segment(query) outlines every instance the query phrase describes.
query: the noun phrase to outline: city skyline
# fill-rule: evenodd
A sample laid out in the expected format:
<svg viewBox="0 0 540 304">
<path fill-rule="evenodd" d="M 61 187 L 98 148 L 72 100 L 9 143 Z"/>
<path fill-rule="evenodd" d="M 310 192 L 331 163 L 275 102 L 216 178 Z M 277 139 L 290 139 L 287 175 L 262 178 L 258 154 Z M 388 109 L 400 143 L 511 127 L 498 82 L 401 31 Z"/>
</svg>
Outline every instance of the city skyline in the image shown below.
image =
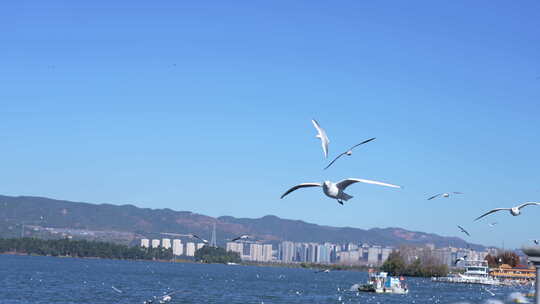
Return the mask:
<svg viewBox="0 0 540 304">
<path fill-rule="evenodd" d="M 301 242 L 283 241 L 276 244 L 247 241 L 240 242 L 226 242 L 225 250 L 238 253 L 242 261 L 269 263 L 309 263 L 330 265 L 335 264 L 351 266 L 362 266 L 377 267 L 382 265 L 388 258 L 391 252 L 399 250 L 406 260 L 410 262 L 421 256 L 430 255 L 449 267 L 460 267 L 454 262 L 459 258 L 473 261 L 484 260 L 488 254 L 496 254 L 501 250 L 497 248 L 490 248 L 480 251 L 469 248 L 462 248 L 449 246 L 445 247 L 437 247 L 433 244 L 428 244 L 421 246 L 401 246 L 395 247 L 351 242 L 340 244 L 328 242 L 323 243 L 311 242 Z M 146 239 L 142 238 L 139 246 L 145 248 L 151 247 L 156 248 L 172 249 L 173 255 L 178 256 L 194 257 L 196 250 L 208 245 L 201 242 L 195 242 L 189 241 L 184 243 L 181 239 L 172 239 L 172 247 L 170 238 L 154 239 Z"/>
</svg>

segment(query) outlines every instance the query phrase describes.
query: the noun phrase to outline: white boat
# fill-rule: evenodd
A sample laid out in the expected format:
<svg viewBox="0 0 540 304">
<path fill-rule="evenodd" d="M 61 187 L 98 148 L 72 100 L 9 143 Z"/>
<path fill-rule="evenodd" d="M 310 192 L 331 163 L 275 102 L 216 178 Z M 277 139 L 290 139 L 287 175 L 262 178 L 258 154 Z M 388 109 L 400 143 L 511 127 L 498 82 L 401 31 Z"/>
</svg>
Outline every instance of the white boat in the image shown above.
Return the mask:
<svg viewBox="0 0 540 304">
<path fill-rule="evenodd" d="M 370 269 L 369 273 L 368 282 L 359 286 L 357 291 L 366 292 L 384 293 L 399 294 L 406 294 L 409 292 L 408 288 L 406 284 L 402 284 L 403 278 L 391 277 L 385 272 L 374 272 Z"/>
<path fill-rule="evenodd" d="M 433 277 L 432 281 L 438 282 L 457 283 L 471 284 L 492 285 L 500 285 L 503 283 L 499 280 L 494 278 L 489 275 L 489 269 L 487 261 L 480 261 L 466 260 L 464 268 L 465 268 L 465 272 L 462 274 L 458 274 L 445 277 Z"/>
</svg>

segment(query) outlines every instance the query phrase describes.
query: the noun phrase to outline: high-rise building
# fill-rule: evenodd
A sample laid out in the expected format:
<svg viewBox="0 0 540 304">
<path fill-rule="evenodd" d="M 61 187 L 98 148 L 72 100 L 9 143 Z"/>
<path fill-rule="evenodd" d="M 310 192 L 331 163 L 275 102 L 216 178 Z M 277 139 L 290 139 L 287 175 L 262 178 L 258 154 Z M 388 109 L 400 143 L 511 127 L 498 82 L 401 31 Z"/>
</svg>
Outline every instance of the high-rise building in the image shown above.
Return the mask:
<svg viewBox="0 0 540 304">
<path fill-rule="evenodd" d="M 262 261 L 263 257 L 263 255 L 262 251 L 263 247 L 261 244 L 251 243 L 250 246 L 250 260 L 253 261 Z"/>
<path fill-rule="evenodd" d="M 317 249 L 316 260 L 317 263 L 326 264 L 330 263 L 330 259 L 332 248 L 328 244 L 325 244 L 321 245 L 317 245 Z"/>
<path fill-rule="evenodd" d="M 186 256 L 194 256 L 195 252 L 195 243 L 192 242 L 188 242 L 186 245 Z"/>
<path fill-rule="evenodd" d="M 153 239 L 151 245 L 152 243 L 152 248 L 158 248 L 160 245 L 160 240 L 158 239 Z"/>
<path fill-rule="evenodd" d="M 243 252 L 243 243 L 239 242 L 227 242 L 226 245 L 226 250 L 229 251 L 238 253 L 242 258 Z"/>
<path fill-rule="evenodd" d="M 171 240 L 167 238 L 163 238 L 162 241 L 162 247 L 166 249 L 172 248 L 171 247 Z"/>
<path fill-rule="evenodd" d="M 173 255 L 179 256 L 183 254 L 183 245 L 180 239 L 175 239 L 174 238 L 172 247 L 173 249 Z"/>
<path fill-rule="evenodd" d="M 347 265 L 356 265 L 360 263 L 360 255 L 358 250 L 354 251 L 341 251 L 337 253 L 337 256 L 339 263 Z"/>
<path fill-rule="evenodd" d="M 197 243 L 196 250 L 197 248 L 197 250 L 202 248 L 202 246 L 203 248 L 205 244 L 203 243 Z"/>
<path fill-rule="evenodd" d="M 346 250 L 349 251 L 354 251 L 358 249 L 358 245 L 353 243 L 348 243 L 346 247 Z"/>
<path fill-rule="evenodd" d="M 308 248 L 307 244 L 303 243 L 295 243 L 295 250 L 294 261 L 302 262 L 306 262 L 308 257 Z"/>
<path fill-rule="evenodd" d="M 390 248 L 387 247 L 382 249 L 382 254 L 381 261 L 379 262 L 383 263 L 387 260 L 390 254 L 393 250 L 394 249 Z"/>
<path fill-rule="evenodd" d="M 307 246 L 307 253 L 306 262 L 315 263 L 316 263 L 317 259 L 317 249 L 318 244 L 316 243 L 308 243 Z"/>
<path fill-rule="evenodd" d="M 378 265 L 380 260 L 379 254 L 380 256 L 381 252 L 381 247 L 379 246 L 373 246 L 368 249 L 368 263 L 371 265 Z"/>
<path fill-rule="evenodd" d="M 144 248 L 149 248 L 150 246 L 148 245 L 150 245 L 149 241 L 150 243 L 149 239 L 141 239 L 141 244 L 140 246 Z"/>
<path fill-rule="evenodd" d="M 270 244 L 264 244 L 262 250 L 262 261 L 265 262 L 271 262 L 273 259 L 273 252 L 272 245 Z"/>
<path fill-rule="evenodd" d="M 284 263 L 291 263 L 293 260 L 295 252 L 295 247 L 293 242 L 287 241 L 285 241 L 280 244 L 280 253 L 281 261 Z"/>
</svg>

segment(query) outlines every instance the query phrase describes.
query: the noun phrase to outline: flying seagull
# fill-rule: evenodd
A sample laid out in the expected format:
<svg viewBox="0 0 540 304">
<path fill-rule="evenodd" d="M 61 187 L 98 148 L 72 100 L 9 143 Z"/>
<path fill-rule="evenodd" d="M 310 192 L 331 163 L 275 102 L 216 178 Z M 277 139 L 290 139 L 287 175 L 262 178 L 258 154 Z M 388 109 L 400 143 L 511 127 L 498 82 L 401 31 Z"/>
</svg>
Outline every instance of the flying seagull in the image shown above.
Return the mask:
<svg viewBox="0 0 540 304">
<path fill-rule="evenodd" d="M 503 210 L 508 210 L 513 216 L 517 216 L 521 214 L 521 209 L 527 206 L 532 205 L 540 205 L 540 203 L 536 202 L 527 202 L 520 205 L 509 208 L 496 208 L 491 210 L 487 212 L 475 219 L 475 221 L 480 219 L 492 213 L 494 213 Z"/>
<path fill-rule="evenodd" d="M 194 234 L 189 235 L 193 238 L 196 238 L 200 240 L 205 244 L 208 244 L 209 243 L 208 240 L 200 238 L 200 237 Z"/>
<path fill-rule="evenodd" d="M 323 169 L 325 169 L 329 168 L 334 162 L 342 156 L 344 155 L 348 155 L 348 156 L 352 155 L 352 150 L 356 147 L 369 142 L 376 139 L 377 138 L 371 138 L 369 139 L 364 141 L 360 143 L 353 146 L 347 150 L 347 151 L 340 154 L 333 160 Z"/>
<path fill-rule="evenodd" d="M 464 229 L 464 228 L 459 225 L 456 226 L 460 229 L 460 231 L 464 233 L 468 236 L 470 236 L 469 232 Z"/>
<path fill-rule="evenodd" d="M 250 235 L 245 234 L 243 235 L 242 235 L 238 237 L 232 239 L 231 241 L 234 242 L 238 240 L 245 240 L 250 238 Z"/>
<path fill-rule="evenodd" d="M 461 261 L 465 261 L 467 259 L 467 255 L 465 255 L 465 256 L 457 258 L 454 262 L 454 265 L 456 265 Z"/>
<path fill-rule="evenodd" d="M 359 182 L 384 186 L 396 188 L 402 188 L 396 185 L 375 181 L 363 179 L 349 178 L 336 183 L 329 181 L 325 181 L 322 183 L 303 183 L 295 186 L 286 191 L 280 198 L 283 199 L 287 195 L 292 192 L 298 189 L 308 187 L 322 187 L 324 194 L 329 197 L 337 200 L 339 204 L 343 205 L 343 201 L 347 201 L 354 196 L 349 195 L 344 192 L 345 189 L 352 184 Z"/>
<path fill-rule="evenodd" d="M 490 290 L 484 287 L 484 290 L 491 294 L 491 296 L 495 296 L 495 293 L 494 293 Z"/>
<path fill-rule="evenodd" d="M 123 291 L 119 289 L 114 286 L 111 286 L 113 290 L 119 293 L 123 293 Z"/>
<path fill-rule="evenodd" d="M 449 193 L 440 193 L 432 196 L 427 199 L 427 200 L 431 200 L 440 196 L 445 197 L 443 198 L 447 198 L 451 195 L 449 194 L 464 194 L 461 192 L 453 192 Z"/>
<path fill-rule="evenodd" d="M 540 241 L 536 239 L 533 239 L 535 240 L 531 240 L 537 245 L 539 245 L 540 243 Z"/>
<path fill-rule="evenodd" d="M 312 122 L 317 131 L 317 133 L 316 138 L 320 138 L 323 151 L 326 159 L 328 156 L 328 146 L 330 142 L 330 141 L 328 138 L 324 129 L 322 129 L 316 120 L 312 119 Z"/>
</svg>

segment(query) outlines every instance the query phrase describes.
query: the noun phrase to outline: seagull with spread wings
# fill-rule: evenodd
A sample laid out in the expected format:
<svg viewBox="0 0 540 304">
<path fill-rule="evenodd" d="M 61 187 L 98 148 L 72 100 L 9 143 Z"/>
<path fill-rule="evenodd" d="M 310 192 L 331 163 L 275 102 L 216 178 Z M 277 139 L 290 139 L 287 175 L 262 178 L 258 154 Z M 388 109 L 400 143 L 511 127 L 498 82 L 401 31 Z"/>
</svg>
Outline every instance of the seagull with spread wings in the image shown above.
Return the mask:
<svg viewBox="0 0 540 304">
<path fill-rule="evenodd" d="M 371 138 L 369 139 L 364 141 L 360 143 L 353 146 L 346 151 L 340 154 L 333 160 L 323 169 L 325 169 L 329 168 L 332 164 L 342 156 L 347 155 L 349 156 L 352 155 L 352 150 L 357 147 L 364 144 L 376 139 L 377 138 Z"/>
<path fill-rule="evenodd" d="M 240 240 L 245 240 L 251 238 L 251 236 L 246 234 L 242 235 L 232 239 L 231 241 L 234 242 Z"/>
<path fill-rule="evenodd" d="M 316 139 L 317 138 L 321 139 L 321 143 L 323 151 L 325 158 L 329 157 L 328 156 L 328 146 L 330 142 L 330 141 L 325 131 L 319 124 L 316 120 L 312 119 L 312 122 L 317 131 Z"/>
<path fill-rule="evenodd" d="M 467 255 L 465 255 L 462 257 L 457 258 L 454 262 L 454 265 L 456 265 L 461 261 L 465 261 L 467 259 Z"/>
<path fill-rule="evenodd" d="M 469 232 L 459 225 L 456 226 L 460 229 L 460 231 L 464 233 L 468 236 L 470 236 Z"/>
<path fill-rule="evenodd" d="M 190 234 L 190 237 L 195 238 L 201 240 L 204 244 L 208 244 L 209 242 L 209 241 L 198 236 L 194 234 Z"/>
<path fill-rule="evenodd" d="M 440 196 L 446 198 L 447 198 L 452 194 L 464 194 L 461 192 L 453 192 L 449 193 L 440 193 L 432 196 L 427 199 L 427 200 L 431 200 Z"/>
<path fill-rule="evenodd" d="M 532 205 L 540 205 L 540 203 L 538 202 L 527 202 L 520 205 L 509 208 L 496 208 L 491 210 L 476 218 L 475 221 L 480 219 L 490 214 L 500 211 L 506 210 L 510 211 L 511 215 L 516 216 L 520 215 L 521 213 L 521 209 L 527 206 Z"/>
<path fill-rule="evenodd" d="M 325 181 L 322 183 L 303 183 L 295 186 L 286 191 L 281 197 L 282 200 L 285 196 L 294 191 L 301 188 L 312 187 L 322 187 L 324 194 L 329 197 L 337 200 L 339 204 L 343 205 L 343 201 L 347 201 L 354 197 L 344 192 L 347 187 L 353 184 L 358 182 L 372 184 L 389 187 L 396 188 L 402 188 L 399 186 L 395 185 L 377 181 L 368 180 L 366 179 L 348 178 L 336 183 L 329 181 Z"/>
</svg>

